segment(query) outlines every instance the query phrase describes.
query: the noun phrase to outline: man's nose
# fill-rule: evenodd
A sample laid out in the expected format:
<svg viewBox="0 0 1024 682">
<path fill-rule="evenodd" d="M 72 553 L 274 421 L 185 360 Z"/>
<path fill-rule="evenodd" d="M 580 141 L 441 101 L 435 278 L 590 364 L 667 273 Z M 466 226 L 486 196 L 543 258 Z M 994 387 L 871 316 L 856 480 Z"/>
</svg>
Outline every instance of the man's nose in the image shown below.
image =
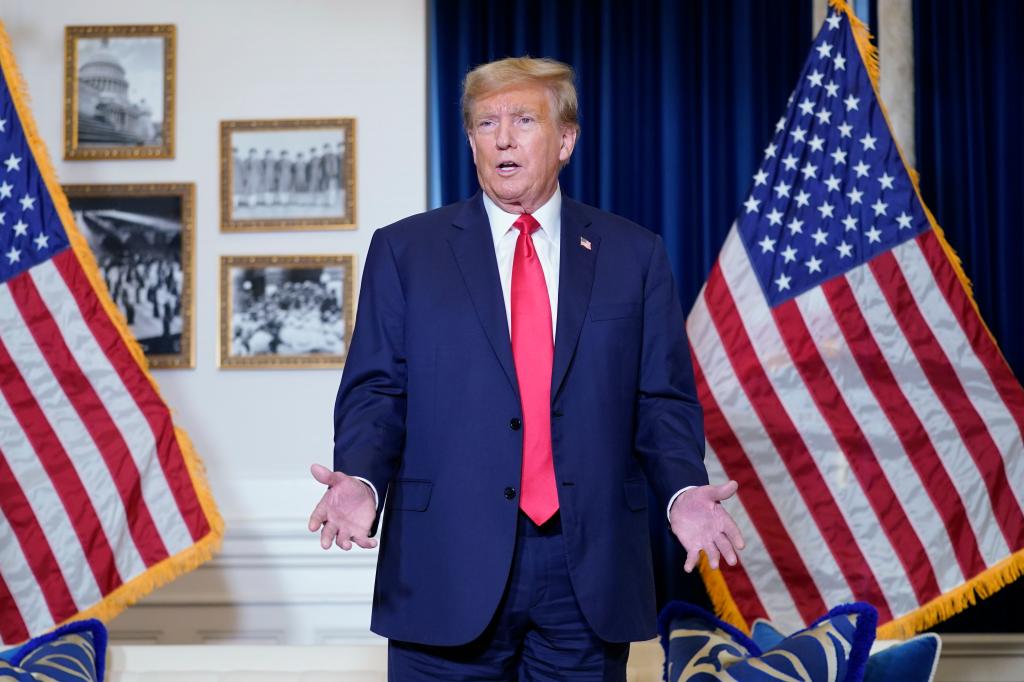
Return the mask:
<svg viewBox="0 0 1024 682">
<path fill-rule="evenodd" d="M 515 146 L 515 137 L 513 127 L 510 122 L 501 121 L 498 125 L 497 133 L 495 138 L 496 144 L 499 149 L 506 149 Z"/>
</svg>

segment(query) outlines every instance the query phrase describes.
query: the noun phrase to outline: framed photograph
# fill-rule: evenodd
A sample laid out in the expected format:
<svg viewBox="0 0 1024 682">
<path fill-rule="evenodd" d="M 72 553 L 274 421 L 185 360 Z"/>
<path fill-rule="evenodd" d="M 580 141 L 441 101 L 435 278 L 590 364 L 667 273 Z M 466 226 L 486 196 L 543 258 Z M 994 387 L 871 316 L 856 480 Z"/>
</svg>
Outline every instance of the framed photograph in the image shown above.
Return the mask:
<svg viewBox="0 0 1024 682">
<path fill-rule="evenodd" d="M 222 121 L 220 130 L 221 186 L 221 227 L 226 232 L 284 230 L 354 229 L 356 224 L 355 119 L 351 118 L 315 119 Z"/>
<path fill-rule="evenodd" d="M 353 276 L 354 258 L 351 254 L 321 256 L 222 256 L 220 269 L 221 295 L 220 315 L 219 364 L 225 368 L 336 368 L 344 364 L 353 324 Z"/>
<path fill-rule="evenodd" d="M 65 160 L 174 158 L 175 72 L 176 36 L 174 25 L 116 25 L 112 26 L 68 26 L 65 30 Z"/>
<path fill-rule="evenodd" d="M 146 355 L 152 368 L 194 368 L 194 224 L 195 184 L 182 184 L 144 184 L 68 185 L 64 186 L 77 226 L 89 244 L 110 294 Z"/>
</svg>

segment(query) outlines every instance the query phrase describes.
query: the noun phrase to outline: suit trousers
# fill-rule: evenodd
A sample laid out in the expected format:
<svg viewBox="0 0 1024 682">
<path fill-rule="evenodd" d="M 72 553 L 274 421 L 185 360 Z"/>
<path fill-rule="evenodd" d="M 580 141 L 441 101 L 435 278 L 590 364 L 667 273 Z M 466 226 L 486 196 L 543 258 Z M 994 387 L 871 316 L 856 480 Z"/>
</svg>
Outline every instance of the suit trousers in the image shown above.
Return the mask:
<svg viewBox="0 0 1024 682">
<path fill-rule="evenodd" d="M 504 595 L 492 620 L 481 636 L 466 645 L 450 647 L 431 646 L 390 640 L 388 657 L 389 680 L 396 682 L 474 681 L 532 682 L 536 681 L 625 682 L 629 643 L 611 643 L 603 641 L 591 630 L 579 608 L 569 577 L 564 543 L 558 514 L 539 528 L 520 511 L 514 557 Z"/>
</svg>

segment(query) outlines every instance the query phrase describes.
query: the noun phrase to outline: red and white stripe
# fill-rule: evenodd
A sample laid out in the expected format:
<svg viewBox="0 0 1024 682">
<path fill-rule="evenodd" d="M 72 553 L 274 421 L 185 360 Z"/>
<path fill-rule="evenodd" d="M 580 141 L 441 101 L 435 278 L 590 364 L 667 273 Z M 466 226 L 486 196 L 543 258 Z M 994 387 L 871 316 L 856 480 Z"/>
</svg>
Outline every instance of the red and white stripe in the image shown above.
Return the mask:
<svg viewBox="0 0 1024 682">
<path fill-rule="evenodd" d="M 0 643 L 17 642 L 53 626 L 90 607 L 158 563 L 185 550 L 210 531 L 174 433 L 169 411 L 129 352 L 70 249 L 0 286 L 0 489 Z"/>
<path fill-rule="evenodd" d="M 744 553 L 745 571 L 723 571 L 733 597 L 748 620 L 763 615 L 790 627 L 805 624 L 835 604 L 856 599 L 874 604 L 883 623 L 902 617 L 967 581 L 1024 546 L 1024 466 L 1021 436 L 1024 419 L 1024 394 L 984 328 L 933 233 L 923 235 L 771 310 L 734 226 L 687 322 L 700 397 L 705 410 L 709 470 L 740 481 L 739 504 L 733 507 L 753 550 Z"/>
</svg>

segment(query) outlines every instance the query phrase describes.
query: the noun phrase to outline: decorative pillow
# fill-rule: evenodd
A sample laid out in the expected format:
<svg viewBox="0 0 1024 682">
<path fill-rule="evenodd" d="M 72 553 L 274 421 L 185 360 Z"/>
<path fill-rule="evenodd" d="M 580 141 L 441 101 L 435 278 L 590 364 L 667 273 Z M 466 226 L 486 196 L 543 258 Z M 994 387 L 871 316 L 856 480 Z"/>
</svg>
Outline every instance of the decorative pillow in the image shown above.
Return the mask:
<svg viewBox="0 0 1024 682">
<path fill-rule="evenodd" d="M 763 651 L 772 648 L 785 639 L 785 635 L 777 629 L 768 621 L 758 618 L 754 622 L 751 628 L 751 638 Z"/>
<path fill-rule="evenodd" d="M 925 633 L 891 646 L 872 654 L 869 658 L 864 678 L 865 682 L 883 682 L 887 680 L 900 680 L 900 682 L 930 682 L 934 680 L 941 651 L 941 639 L 936 633 Z"/>
<path fill-rule="evenodd" d="M 897 642 L 879 647 L 879 642 L 875 642 L 875 650 L 868 658 L 863 682 L 885 682 L 889 680 L 900 680 L 900 682 L 933 682 L 941 649 L 941 638 L 933 633 L 925 633 L 901 642 Z M 753 624 L 751 637 L 762 650 L 769 649 L 786 637 L 770 623 L 759 618 Z"/>
<path fill-rule="evenodd" d="M 5 652 L 5 660 L 0 660 L 0 679 L 21 682 L 35 682 L 40 679 L 55 682 L 100 682 L 104 679 L 107 636 L 106 629 L 100 621 L 91 619 L 68 623 L 54 631 L 30 640 L 12 652 Z"/>
<path fill-rule="evenodd" d="M 669 682 L 709 682 L 726 679 L 741 681 L 782 680 L 814 682 L 861 682 L 865 665 L 874 636 L 877 620 L 877 611 L 866 603 L 856 603 L 838 606 L 807 628 L 787 637 L 765 650 L 743 633 L 700 608 L 683 602 L 671 602 L 662 612 L 659 619 L 659 629 L 666 655 L 665 679 Z"/>
</svg>

